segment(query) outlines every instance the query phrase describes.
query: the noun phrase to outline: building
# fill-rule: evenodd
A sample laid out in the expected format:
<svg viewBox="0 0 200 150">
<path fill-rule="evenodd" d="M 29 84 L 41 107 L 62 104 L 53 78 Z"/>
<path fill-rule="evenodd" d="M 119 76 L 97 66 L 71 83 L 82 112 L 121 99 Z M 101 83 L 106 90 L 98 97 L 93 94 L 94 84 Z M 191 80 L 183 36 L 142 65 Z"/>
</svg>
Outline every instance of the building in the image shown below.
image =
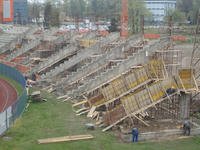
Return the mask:
<svg viewBox="0 0 200 150">
<path fill-rule="evenodd" d="M 13 20 L 13 0 L 0 0 L 0 21 L 1 23 L 6 22 L 12 22 Z"/>
<path fill-rule="evenodd" d="M 0 0 L 0 23 L 6 23 L 13 22 L 15 24 L 26 24 L 28 21 L 28 9 L 27 0 Z"/>
<path fill-rule="evenodd" d="M 163 21 L 164 17 L 165 16 L 166 16 L 169 9 L 175 9 L 177 0 L 145 0 L 146 8 L 152 13 L 153 17 L 153 21 L 158 22 Z"/>
<path fill-rule="evenodd" d="M 28 21 L 28 7 L 27 0 L 13 0 L 13 23 L 16 24 L 26 24 Z"/>
</svg>

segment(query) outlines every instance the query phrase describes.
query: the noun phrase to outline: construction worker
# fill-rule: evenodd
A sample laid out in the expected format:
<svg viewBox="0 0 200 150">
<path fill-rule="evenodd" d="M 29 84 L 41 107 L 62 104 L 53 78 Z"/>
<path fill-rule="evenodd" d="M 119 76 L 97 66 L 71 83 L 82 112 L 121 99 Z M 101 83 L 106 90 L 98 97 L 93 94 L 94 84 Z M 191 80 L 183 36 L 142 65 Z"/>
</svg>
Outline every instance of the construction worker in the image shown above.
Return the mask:
<svg viewBox="0 0 200 150">
<path fill-rule="evenodd" d="M 34 81 L 36 81 L 36 75 L 33 71 L 31 79 Z"/>
<path fill-rule="evenodd" d="M 168 95 L 172 94 L 176 92 L 176 88 L 172 85 L 170 89 L 169 87 L 166 91 L 166 92 Z"/>
<path fill-rule="evenodd" d="M 190 126 L 190 122 L 189 121 L 185 121 L 183 126 L 184 134 L 184 135 L 188 135 L 189 137 L 190 133 L 190 128 L 191 130 Z"/>
<path fill-rule="evenodd" d="M 139 132 L 138 131 L 136 128 L 133 128 L 132 131 L 132 142 L 138 142 L 138 136 Z"/>
</svg>

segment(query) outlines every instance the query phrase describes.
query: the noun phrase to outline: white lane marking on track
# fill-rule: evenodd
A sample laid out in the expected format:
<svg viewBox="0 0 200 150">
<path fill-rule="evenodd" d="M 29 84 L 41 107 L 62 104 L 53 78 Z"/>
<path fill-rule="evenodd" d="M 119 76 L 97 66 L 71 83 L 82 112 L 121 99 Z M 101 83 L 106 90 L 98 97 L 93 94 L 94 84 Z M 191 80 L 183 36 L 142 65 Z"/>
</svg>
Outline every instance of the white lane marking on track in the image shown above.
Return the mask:
<svg viewBox="0 0 200 150">
<path fill-rule="evenodd" d="M 6 102 L 4 106 L 3 107 L 2 112 L 4 110 L 8 102 L 8 90 L 4 84 L 0 81 L 0 83 L 4 88 L 6 92 Z"/>
</svg>

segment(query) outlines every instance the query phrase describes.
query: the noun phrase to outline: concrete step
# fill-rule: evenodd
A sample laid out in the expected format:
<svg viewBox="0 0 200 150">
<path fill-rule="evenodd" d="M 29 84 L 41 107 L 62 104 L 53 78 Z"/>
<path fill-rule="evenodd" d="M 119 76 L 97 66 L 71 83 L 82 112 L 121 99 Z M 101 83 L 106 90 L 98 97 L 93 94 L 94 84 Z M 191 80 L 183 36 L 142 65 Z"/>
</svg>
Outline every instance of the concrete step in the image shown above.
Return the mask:
<svg viewBox="0 0 200 150">
<path fill-rule="evenodd" d="M 59 65 L 59 67 L 54 69 L 53 73 L 46 73 L 44 78 L 47 78 L 55 76 L 60 73 L 70 68 L 84 60 L 90 57 L 90 56 L 100 52 L 101 48 L 105 46 L 118 38 L 119 34 L 115 33 L 114 34 L 110 34 L 110 35 L 102 39 L 101 42 L 102 42 L 101 47 L 98 47 L 98 44 L 94 44 L 90 47 L 86 49 L 85 49 L 76 55 L 71 58 L 67 61 L 66 61 L 62 64 Z"/>
</svg>

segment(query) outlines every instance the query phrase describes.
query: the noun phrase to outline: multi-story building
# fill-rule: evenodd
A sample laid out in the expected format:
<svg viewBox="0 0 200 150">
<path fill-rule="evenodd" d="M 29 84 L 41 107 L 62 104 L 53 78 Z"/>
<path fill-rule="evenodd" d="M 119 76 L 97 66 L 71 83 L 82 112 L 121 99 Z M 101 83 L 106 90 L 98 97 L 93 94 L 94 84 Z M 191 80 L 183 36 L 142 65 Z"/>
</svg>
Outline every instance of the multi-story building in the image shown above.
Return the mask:
<svg viewBox="0 0 200 150">
<path fill-rule="evenodd" d="M 13 23 L 16 24 L 26 24 L 28 21 L 28 9 L 27 0 L 13 0 Z"/>
<path fill-rule="evenodd" d="M 168 12 L 169 9 L 175 9 L 177 0 L 145 0 L 146 8 L 152 13 L 153 17 L 153 21 L 160 22 L 158 21 L 163 21 L 164 16 L 166 16 Z"/>
</svg>

